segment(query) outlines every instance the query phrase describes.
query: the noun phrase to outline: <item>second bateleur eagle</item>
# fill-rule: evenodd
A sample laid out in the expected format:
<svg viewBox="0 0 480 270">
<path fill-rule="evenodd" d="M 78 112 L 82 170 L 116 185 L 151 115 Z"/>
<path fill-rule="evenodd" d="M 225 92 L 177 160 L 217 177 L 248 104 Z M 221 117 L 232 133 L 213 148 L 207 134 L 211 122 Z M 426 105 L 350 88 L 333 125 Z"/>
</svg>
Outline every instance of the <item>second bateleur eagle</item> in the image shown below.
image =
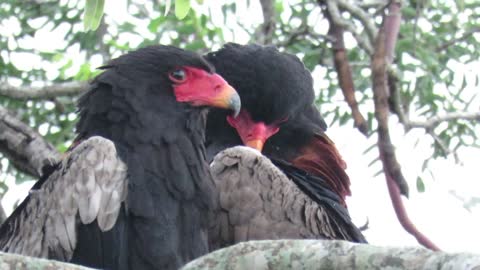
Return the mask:
<svg viewBox="0 0 480 270">
<path fill-rule="evenodd" d="M 350 180 L 345 171 L 346 166 L 334 144 L 325 133 L 326 125 L 314 103 L 313 81 L 309 72 L 296 56 L 280 52 L 272 46 L 244 45 L 229 43 L 219 50 L 208 54 L 206 58 L 215 65 L 216 69 L 238 92 L 242 100 L 242 110 L 236 119 L 221 110 L 214 110 L 209 113 L 207 124 L 207 152 L 209 161 L 216 155 L 212 165 L 212 171 L 220 196 L 221 211 L 217 213 L 218 222 L 213 222 L 210 243 L 216 248 L 230 245 L 242 241 L 258 239 L 311 238 L 339 239 L 357 242 L 366 242 L 361 232 L 352 222 L 345 204 L 345 196 L 350 195 Z M 271 160 L 267 160 L 260 153 L 237 147 L 221 152 L 222 150 L 242 143 L 261 152 Z"/>
<path fill-rule="evenodd" d="M 101 69 L 105 71 L 94 79 L 89 90 L 79 101 L 79 121 L 77 125 L 77 137 L 72 147 L 63 160 L 54 166 L 47 167 L 43 176 L 33 187 L 29 195 L 0 228 L 0 247 L 2 251 L 66 261 L 102 269 L 177 269 L 189 261 L 208 252 L 207 233 L 208 217 L 217 204 L 217 196 L 205 157 L 205 123 L 208 106 L 238 111 L 240 107 L 239 95 L 218 75 L 214 73 L 212 65 L 195 53 L 169 46 L 153 46 L 134 51 L 115 59 Z"/>
</svg>

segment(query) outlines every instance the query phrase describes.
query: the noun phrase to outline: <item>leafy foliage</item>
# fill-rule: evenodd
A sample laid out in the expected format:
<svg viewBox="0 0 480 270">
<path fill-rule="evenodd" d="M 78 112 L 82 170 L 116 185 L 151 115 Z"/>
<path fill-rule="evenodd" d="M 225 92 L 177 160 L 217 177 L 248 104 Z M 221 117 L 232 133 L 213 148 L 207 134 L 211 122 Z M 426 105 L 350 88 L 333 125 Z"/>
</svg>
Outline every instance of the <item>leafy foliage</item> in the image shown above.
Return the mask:
<svg viewBox="0 0 480 270">
<path fill-rule="evenodd" d="M 100 24 L 102 16 L 103 16 L 103 12 L 105 1 L 103 0 L 86 0 L 84 16 L 84 26 L 86 31 L 91 30 L 96 30 Z"/>
<path fill-rule="evenodd" d="M 175 3 L 175 16 L 179 19 L 183 19 L 187 15 L 189 10 L 190 10 L 190 0 L 176 0 Z"/>
</svg>

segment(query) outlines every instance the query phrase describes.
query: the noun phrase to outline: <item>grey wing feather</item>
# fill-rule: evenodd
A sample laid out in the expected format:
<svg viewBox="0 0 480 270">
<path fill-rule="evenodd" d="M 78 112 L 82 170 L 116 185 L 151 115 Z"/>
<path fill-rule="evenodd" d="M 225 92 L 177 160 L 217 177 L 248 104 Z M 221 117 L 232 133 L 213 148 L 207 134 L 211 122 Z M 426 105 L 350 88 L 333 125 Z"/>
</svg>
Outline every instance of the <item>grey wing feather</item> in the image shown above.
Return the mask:
<svg viewBox="0 0 480 270">
<path fill-rule="evenodd" d="M 220 209 L 211 221 L 209 241 L 212 248 L 216 249 L 244 241 L 266 239 L 295 239 L 304 238 L 331 239 L 335 238 L 334 231 L 325 209 L 316 203 L 306 195 L 290 180 L 268 159 L 255 150 L 242 146 L 238 146 L 221 151 L 214 159 L 211 165 L 211 170 L 215 183 L 220 195 Z"/>
<path fill-rule="evenodd" d="M 38 257 L 45 257 L 63 260 L 70 260 L 77 242 L 76 230 L 79 223 L 88 224 L 96 220 L 100 229 L 107 232 L 114 226 L 120 210 L 121 203 L 127 198 L 127 166 L 119 157 L 113 142 L 105 138 L 94 136 L 83 142 L 73 149 L 62 161 L 56 170 L 50 175 L 39 189 L 31 191 L 23 209 L 7 220 L 2 226 L 8 226 L 7 230 L 2 230 L 3 234 L 0 237 L 0 247 L 1 251 L 9 252 Z"/>
</svg>

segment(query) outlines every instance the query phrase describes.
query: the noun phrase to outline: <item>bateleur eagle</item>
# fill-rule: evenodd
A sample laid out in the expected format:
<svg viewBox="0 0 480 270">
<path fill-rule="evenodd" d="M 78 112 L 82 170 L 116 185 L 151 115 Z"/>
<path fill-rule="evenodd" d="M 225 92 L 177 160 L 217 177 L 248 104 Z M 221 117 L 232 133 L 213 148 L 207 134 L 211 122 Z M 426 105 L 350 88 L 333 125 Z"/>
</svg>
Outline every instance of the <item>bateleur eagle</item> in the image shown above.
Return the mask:
<svg viewBox="0 0 480 270">
<path fill-rule="evenodd" d="M 223 78 L 213 72 L 213 68 L 202 56 L 170 46 L 152 46 L 128 53 L 102 67 L 105 71 L 94 79 L 89 90 L 79 101 L 79 121 L 77 125 L 77 137 L 72 147 L 63 160 L 54 166 L 47 167 L 47 171 L 31 190 L 29 195 L 0 228 L 0 246 L 2 251 L 66 261 L 102 269 L 177 269 L 187 262 L 208 252 L 207 233 L 208 217 L 217 204 L 217 197 L 206 160 L 204 142 L 207 107 L 215 107 L 240 111 L 240 100 L 238 94 Z"/>
<path fill-rule="evenodd" d="M 217 72 L 223 76 L 238 92 L 242 100 L 242 108 L 240 114 L 235 118 L 228 115 L 222 110 L 212 110 L 209 114 L 207 122 L 207 152 L 209 161 L 221 150 L 237 145 L 244 144 L 260 151 L 273 162 L 266 160 L 264 156 L 241 147 L 232 148 L 218 154 L 211 165 L 213 176 L 220 194 L 221 211 L 217 213 L 218 222 L 213 222 L 210 243 L 216 248 L 247 240 L 259 239 L 312 238 L 340 239 L 356 242 L 365 242 L 365 238 L 351 220 L 345 204 L 345 196 L 350 194 L 350 181 L 345 171 L 346 166 L 334 144 L 325 134 L 326 124 L 315 106 L 312 76 L 296 56 L 281 52 L 271 46 L 248 45 L 244 46 L 230 43 L 218 51 L 210 53 L 205 57 L 215 66 Z"/>
</svg>

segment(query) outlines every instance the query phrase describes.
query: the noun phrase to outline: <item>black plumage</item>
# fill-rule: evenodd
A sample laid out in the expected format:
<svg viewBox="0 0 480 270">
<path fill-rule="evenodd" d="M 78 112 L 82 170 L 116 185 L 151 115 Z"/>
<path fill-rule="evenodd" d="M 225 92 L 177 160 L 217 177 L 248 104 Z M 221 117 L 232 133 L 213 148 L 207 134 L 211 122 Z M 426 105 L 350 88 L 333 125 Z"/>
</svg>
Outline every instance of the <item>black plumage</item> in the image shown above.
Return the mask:
<svg viewBox="0 0 480 270">
<path fill-rule="evenodd" d="M 248 120 L 235 129 L 227 121 L 227 115 L 222 110 L 214 110 L 209 114 L 207 124 L 207 151 L 209 161 L 221 150 L 236 145 L 247 144 L 259 134 L 265 139 L 264 144 L 260 143 L 261 152 L 268 157 L 306 194 L 314 201 L 328 209 L 329 218 L 336 221 L 345 233 L 338 233 L 327 237 L 358 242 L 366 242 L 359 229 L 352 223 L 346 208 L 345 196 L 350 194 L 348 176 L 345 171 L 345 164 L 333 143 L 325 133 L 327 127 L 314 102 L 313 80 L 309 72 L 297 57 L 286 53 L 282 53 L 272 46 L 228 44 L 218 51 L 209 53 L 206 57 L 229 83 L 236 88 L 242 99 L 242 111 L 239 117 Z M 271 131 L 264 133 L 263 129 L 255 130 L 251 126 L 257 124 Z"/>
<path fill-rule="evenodd" d="M 312 86 L 313 80 L 301 61 L 293 55 L 280 53 L 274 46 L 268 46 L 250 45 L 244 46 L 233 43 L 228 43 L 221 50 L 207 54 L 206 57 L 231 85 L 241 86 L 242 108 L 248 111 L 254 121 L 260 121 L 270 124 L 280 120 L 292 120 L 281 123 L 282 127 L 287 124 L 293 128 L 279 130 L 280 134 L 268 140 L 265 147 L 271 149 L 273 154 L 276 145 L 283 145 L 282 151 L 292 151 L 306 139 L 313 134 L 312 130 L 317 128 L 320 121 L 320 128 L 326 126 L 319 114 L 310 123 L 306 121 L 310 115 L 305 116 L 305 105 L 312 105 L 314 97 Z M 207 124 L 207 145 L 208 161 L 212 160 L 216 153 L 228 146 L 235 146 L 242 142 L 236 130 L 228 125 L 226 118 L 228 114 L 224 110 L 213 109 L 209 114 Z M 279 136 L 278 143 L 272 144 L 270 140 Z M 295 136 L 295 140 L 289 140 L 289 143 L 285 143 L 285 139 Z M 293 121 L 300 117 L 302 121 Z M 319 112 L 313 107 L 312 112 Z M 308 129 L 303 127 L 308 125 Z"/>
<path fill-rule="evenodd" d="M 158 57 L 155 50 L 140 50 L 113 61 L 106 67 L 107 71 L 93 81 L 93 90 L 83 96 L 79 103 L 80 120 L 76 128 L 80 139 L 98 135 L 112 140 L 117 147 L 119 154 L 126 163 L 129 169 L 128 197 L 126 203 L 129 212 L 122 211 L 120 219 L 112 230 L 102 234 L 95 225 L 81 225 L 79 231 L 80 241 L 71 261 L 95 267 L 114 269 L 122 268 L 129 264 L 129 269 L 173 269 L 194 258 L 207 252 L 205 238 L 203 214 L 210 208 L 213 192 L 209 182 L 208 169 L 202 161 L 203 139 L 201 135 L 204 124 L 206 111 L 177 102 L 171 92 L 163 90 L 170 83 L 166 74 L 177 66 L 192 66 L 211 71 L 211 67 L 206 62 L 192 54 L 183 57 L 183 52 L 174 57 L 176 49 L 166 48 L 164 53 L 168 55 L 167 59 Z M 185 161 L 189 157 L 193 157 L 197 162 L 189 164 Z M 130 262 L 119 264 L 117 260 Z M 83 238 L 87 234 L 91 239 Z"/>
<path fill-rule="evenodd" d="M 111 229 L 105 229 L 96 222 L 85 222 L 76 218 L 75 223 L 75 236 L 66 238 L 74 240 L 73 251 L 61 256 L 50 252 L 37 254 L 51 258 L 66 260 L 91 267 L 107 269 L 177 269 L 187 262 L 208 252 L 207 225 L 209 215 L 216 206 L 217 197 L 205 157 L 205 126 L 207 107 L 214 106 L 238 110 L 240 105 L 238 95 L 221 77 L 213 73 L 213 67 L 199 55 L 170 46 L 152 46 L 135 51 L 120 57 L 101 68 L 106 70 L 92 81 L 91 88 L 79 101 L 79 121 L 77 125 L 77 137 L 69 155 L 62 165 L 62 173 L 68 173 L 69 162 L 75 167 L 77 160 L 89 160 L 89 153 L 94 158 L 103 152 L 92 143 L 92 137 L 106 143 L 106 147 L 116 153 L 93 159 L 89 163 L 93 172 L 96 167 L 108 167 L 98 162 L 118 155 L 119 161 L 126 166 L 125 176 L 116 185 L 125 185 L 119 192 L 99 200 L 107 205 L 117 203 L 115 221 Z M 42 182 L 73 182 L 72 194 L 48 194 L 52 199 L 73 196 L 72 208 L 75 214 L 77 198 L 83 196 L 90 208 L 96 206 L 88 204 L 96 198 L 99 189 L 89 189 L 92 185 L 100 187 L 109 170 L 91 174 L 88 168 L 83 167 L 81 175 L 70 175 L 66 181 L 55 169 L 54 174 L 43 176 Z M 11 235 L 17 232 L 12 225 L 29 218 L 20 207 L 1 228 L 0 245 L 4 251 L 14 251 Z M 27 197 L 24 208 L 33 208 Z M 34 189 L 44 188 L 44 183 L 38 182 Z M 64 250 L 56 247 L 41 246 L 50 250 Z M 91 151 L 84 154 L 80 151 L 81 147 Z M 90 183 L 83 187 L 81 181 Z M 218 99 L 219 92 L 225 94 Z M 18 235 L 13 242 L 22 238 Z M 38 225 L 49 227 L 48 223 Z M 42 212 L 38 215 L 50 215 Z"/>
</svg>

